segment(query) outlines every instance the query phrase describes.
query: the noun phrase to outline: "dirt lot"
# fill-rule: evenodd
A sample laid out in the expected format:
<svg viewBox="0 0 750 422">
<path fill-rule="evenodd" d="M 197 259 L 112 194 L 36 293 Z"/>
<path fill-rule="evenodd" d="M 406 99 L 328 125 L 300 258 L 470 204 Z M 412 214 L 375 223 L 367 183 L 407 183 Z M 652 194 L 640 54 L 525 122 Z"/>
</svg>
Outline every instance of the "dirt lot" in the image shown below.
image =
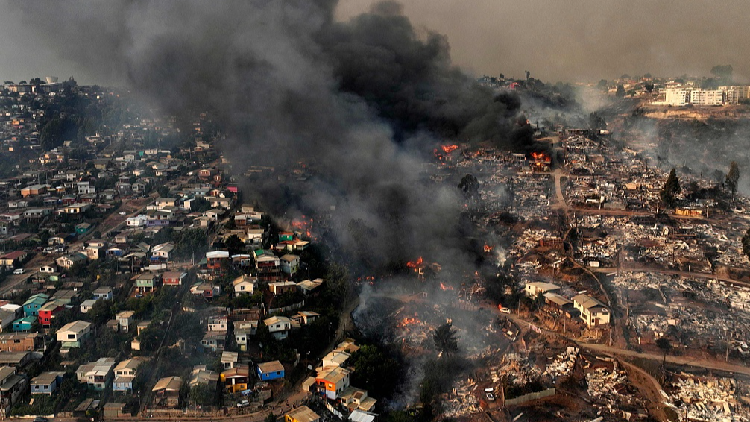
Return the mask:
<svg viewBox="0 0 750 422">
<path fill-rule="evenodd" d="M 98 225 L 97 230 L 103 235 L 116 228 L 121 224 L 124 223 L 127 218 L 135 215 L 153 200 L 155 193 L 150 196 L 145 198 L 134 199 L 125 201 L 117 211 L 112 213 L 103 221 Z M 120 215 L 123 211 L 126 215 Z"/>
</svg>

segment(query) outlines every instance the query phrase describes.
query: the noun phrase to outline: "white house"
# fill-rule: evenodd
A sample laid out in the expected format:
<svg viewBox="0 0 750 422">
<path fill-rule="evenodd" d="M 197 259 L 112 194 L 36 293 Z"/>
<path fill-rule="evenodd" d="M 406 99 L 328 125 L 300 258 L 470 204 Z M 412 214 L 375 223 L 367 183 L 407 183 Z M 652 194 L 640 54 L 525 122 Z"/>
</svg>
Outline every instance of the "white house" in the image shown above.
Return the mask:
<svg viewBox="0 0 750 422">
<path fill-rule="evenodd" d="M 52 273 L 56 272 L 56 268 L 54 266 L 50 265 L 44 265 L 40 267 L 39 272 L 44 273 Z"/>
<path fill-rule="evenodd" d="M 113 298 L 113 288 L 109 287 L 104 286 L 106 287 L 101 287 L 94 290 L 93 292 L 93 296 L 95 300 L 103 299 L 104 300 L 112 300 Z"/>
<path fill-rule="evenodd" d="M 289 275 L 293 275 L 298 269 L 300 262 L 300 257 L 296 255 L 287 254 L 280 257 L 282 271 Z"/>
<path fill-rule="evenodd" d="M 268 329 L 271 334 L 278 340 L 282 340 L 288 337 L 289 332 L 291 329 L 291 321 L 289 318 L 282 316 L 274 316 L 264 320 L 264 323 Z"/>
<path fill-rule="evenodd" d="M 126 220 L 126 222 L 128 227 L 142 227 L 146 225 L 148 220 L 148 216 L 144 215 L 137 215 L 139 216 L 129 217 Z"/>
<path fill-rule="evenodd" d="M 57 332 L 57 341 L 61 342 L 63 351 L 66 349 L 81 347 L 82 342 L 90 336 L 91 328 L 91 323 L 84 321 L 73 321 L 60 328 Z"/>
<path fill-rule="evenodd" d="M 245 275 L 236 278 L 233 282 L 233 286 L 236 296 L 244 294 L 252 295 L 254 293 L 254 289 L 256 278 Z"/>
<path fill-rule="evenodd" d="M 530 282 L 526 283 L 525 290 L 526 295 L 533 298 L 539 294 L 543 294 L 549 292 L 555 292 L 560 290 L 560 287 L 552 283 L 540 282 Z"/>
<path fill-rule="evenodd" d="M 173 242 L 167 242 L 153 247 L 151 252 L 153 257 L 154 256 L 162 259 L 169 260 L 172 258 L 171 254 L 175 246 Z"/>
<path fill-rule="evenodd" d="M 109 379 L 112 375 L 112 371 L 115 364 L 115 358 L 105 357 L 99 359 L 95 362 L 80 365 L 76 372 L 77 380 L 88 384 L 98 391 L 103 390 L 106 386 Z"/>
<path fill-rule="evenodd" d="M 610 311 L 606 306 L 591 296 L 585 295 L 577 295 L 572 298 L 574 306 L 581 314 L 581 319 L 585 322 L 588 327 L 593 327 L 601 325 L 605 325 L 610 323 Z"/>
<path fill-rule="evenodd" d="M 93 299 L 89 299 L 82 302 L 80 306 L 81 313 L 86 313 L 91 310 L 96 302 L 97 301 Z"/>
<path fill-rule="evenodd" d="M 96 189 L 94 185 L 90 184 L 90 182 L 86 181 L 82 181 L 84 182 L 78 182 L 77 185 L 77 190 L 79 195 L 82 194 L 92 194 L 96 193 Z"/>
</svg>

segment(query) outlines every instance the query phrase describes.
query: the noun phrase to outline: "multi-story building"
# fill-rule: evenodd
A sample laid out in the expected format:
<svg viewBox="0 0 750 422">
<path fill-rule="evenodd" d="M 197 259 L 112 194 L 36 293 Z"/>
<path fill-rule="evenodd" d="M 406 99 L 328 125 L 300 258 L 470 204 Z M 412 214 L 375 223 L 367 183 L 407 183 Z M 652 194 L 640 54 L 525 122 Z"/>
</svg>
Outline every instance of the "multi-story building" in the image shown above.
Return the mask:
<svg viewBox="0 0 750 422">
<path fill-rule="evenodd" d="M 666 94 L 666 103 L 670 105 L 677 106 L 684 106 L 690 102 L 690 89 L 680 87 L 676 88 L 668 88 L 665 90 Z"/>
<path fill-rule="evenodd" d="M 87 364 L 80 365 L 76 373 L 78 381 L 85 382 L 91 386 L 97 391 L 103 391 L 108 381 L 112 374 L 113 367 L 115 366 L 115 358 L 104 357 L 106 358 L 101 358 L 95 362 L 91 362 Z"/>
<path fill-rule="evenodd" d="M 581 319 L 585 322 L 588 327 L 592 327 L 609 324 L 610 320 L 610 313 L 608 308 L 603 304 L 591 296 L 585 295 L 577 295 L 572 298 L 573 300 L 574 308 L 581 313 Z"/>
<path fill-rule="evenodd" d="M 4 333 L 0 335 L 0 351 L 14 352 L 33 351 L 42 347 L 42 336 L 37 333 Z"/>
<path fill-rule="evenodd" d="M 697 105 L 722 105 L 724 102 L 724 91 L 720 90 L 696 89 L 690 91 L 690 103 Z"/>
</svg>

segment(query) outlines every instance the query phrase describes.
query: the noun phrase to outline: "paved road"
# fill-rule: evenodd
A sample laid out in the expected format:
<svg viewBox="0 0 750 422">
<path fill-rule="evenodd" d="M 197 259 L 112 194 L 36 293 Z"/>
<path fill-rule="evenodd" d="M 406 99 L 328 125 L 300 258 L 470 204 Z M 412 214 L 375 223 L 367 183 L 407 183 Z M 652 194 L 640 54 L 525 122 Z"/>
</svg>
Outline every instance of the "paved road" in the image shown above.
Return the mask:
<svg viewBox="0 0 750 422">
<path fill-rule="evenodd" d="M 709 360 L 697 358 L 681 356 L 667 356 L 666 361 L 673 364 L 696 367 L 741 374 L 750 376 L 750 368 L 740 365 L 719 361 L 721 360 Z M 662 361 L 663 355 L 656 353 L 643 353 L 630 350 L 626 350 L 615 348 L 600 344 L 584 343 L 577 343 L 580 347 L 606 354 L 640 358 L 651 360 L 657 360 Z"/>
<path fill-rule="evenodd" d="M 654 268 L 645 266 L 628 266 L 630 265 L 621 268 L 613 267 L 590 268 L 590 271 L 602 273 L 610 273 L 619 271 L 628 272 L 642 272 L 659 273 L 669 275 L 676 275 L 688 278 L 696 278 L 715 279 L 721 281 L 750 287 L 750 282 L 738 280 L 717 274 L 709 273 L 684 271 L 665 269 Z"/>
</svg>

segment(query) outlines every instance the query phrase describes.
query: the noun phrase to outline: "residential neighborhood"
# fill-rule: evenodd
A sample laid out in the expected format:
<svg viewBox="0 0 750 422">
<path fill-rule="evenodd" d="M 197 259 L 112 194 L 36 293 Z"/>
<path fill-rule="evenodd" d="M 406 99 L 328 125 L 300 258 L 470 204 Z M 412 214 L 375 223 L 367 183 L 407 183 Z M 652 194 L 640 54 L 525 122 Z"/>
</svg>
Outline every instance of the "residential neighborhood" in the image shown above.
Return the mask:
<svg viewBox="0 0 750 422">
<path fill-rule="evenodd" d="M 1 416 L 38 415 L 120 417 L 124 415 L 173 417 L 189 411 L 197 417 L 256 412 L 301 391 L 286 380 L 313 373 L 306 368 L 326 353 L 329 341 L 337 338 L 339 304 L 331 300 L 346 279 L 331 279 L 307 233 L 295 230 L 290 221 L 276 221 L 253 204 L 244 203 L 228 163 L 212 145 L 214 138 L 200 129 L 212 125 L 206 114 L 193 122 L 194 133 L 182 136 L 174 120 L 126 111 L 121 93 L 97 87 L 79 86 L 73 81 L 35 84 L 27 95 L 18 95 L 13 83 L 0 90 L 0 135 L 3 160 L 12 159 L 20 163 L 16 170 L 3 164 L 0 185 L 0 267 L 0 337 Z M 87 106 L 112 113 L 91 124 L 103 131 L 71 137 L 52 132 L 46 110 L 64 105 L 73 116 Z M 314 391 L 307 390 L 303 397 L 314 398 Z"/>
</svg>

